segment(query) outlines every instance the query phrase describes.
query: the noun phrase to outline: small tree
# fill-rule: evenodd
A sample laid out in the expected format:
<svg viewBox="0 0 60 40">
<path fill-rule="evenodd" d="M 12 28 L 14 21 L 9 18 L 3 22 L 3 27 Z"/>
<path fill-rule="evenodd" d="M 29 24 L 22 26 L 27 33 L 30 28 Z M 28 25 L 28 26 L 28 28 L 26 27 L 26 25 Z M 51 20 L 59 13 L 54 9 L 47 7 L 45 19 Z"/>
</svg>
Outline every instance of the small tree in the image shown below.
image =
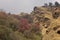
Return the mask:
<svg viewBox="0 0 60 40">
<path fill-rule="evenodd" d="M 55 5 L 56 7 L 60 5 L 56 0 Z"/>
<path fill-rule="evenodd" d="M 51 8 L 53 4 L 50 2 L 49 5 Z"/>
<path fill-rule="evenodd" d="M 49 4 L 45 3 L 44 6 L 47 7 L 48 5 Z"/>
<path fill-rule="evenodd" d="M 34 8 L 34 11 L 38 10 L 37 9 L 36 5 Z"/>
</svg>

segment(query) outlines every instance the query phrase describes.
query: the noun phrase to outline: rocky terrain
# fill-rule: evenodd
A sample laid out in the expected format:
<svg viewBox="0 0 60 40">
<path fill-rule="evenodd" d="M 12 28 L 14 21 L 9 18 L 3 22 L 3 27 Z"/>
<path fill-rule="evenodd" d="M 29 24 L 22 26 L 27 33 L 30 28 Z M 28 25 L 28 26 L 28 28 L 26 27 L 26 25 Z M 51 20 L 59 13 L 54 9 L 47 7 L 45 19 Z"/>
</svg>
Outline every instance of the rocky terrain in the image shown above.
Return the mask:
<svg viewBox="0 0 60 40">
<path fill-rule="evenodd" d="M 60 18 L 60 7 L 56 7 L 52 6 L 53 7 L 35 7 L 33 12 L 32 13 L 33 17 L 34 15 L 34 23 L 37 22 L 39 22 L 42 33 L 42 37 L 43 35 L 42 40 L 60 40 L 60 20 L 59 22 Z"/>
</svg>

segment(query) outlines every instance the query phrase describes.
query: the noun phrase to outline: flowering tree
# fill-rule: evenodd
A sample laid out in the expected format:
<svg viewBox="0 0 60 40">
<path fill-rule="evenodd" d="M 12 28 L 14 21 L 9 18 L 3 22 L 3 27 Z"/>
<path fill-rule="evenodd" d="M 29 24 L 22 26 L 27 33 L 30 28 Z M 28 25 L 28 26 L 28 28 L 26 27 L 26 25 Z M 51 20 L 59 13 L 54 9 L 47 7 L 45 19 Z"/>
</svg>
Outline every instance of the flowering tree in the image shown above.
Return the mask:
<svg viewBox="0 0 60 40">
<path fill-rule="evenodd" d="M 26 31 L 24 30 L 29 30 L 30 26 L 30 25 L 27 19 L 23 18 L 21 18 L 19 23 L 18 30 L 22 32 Z"/>
</svg>

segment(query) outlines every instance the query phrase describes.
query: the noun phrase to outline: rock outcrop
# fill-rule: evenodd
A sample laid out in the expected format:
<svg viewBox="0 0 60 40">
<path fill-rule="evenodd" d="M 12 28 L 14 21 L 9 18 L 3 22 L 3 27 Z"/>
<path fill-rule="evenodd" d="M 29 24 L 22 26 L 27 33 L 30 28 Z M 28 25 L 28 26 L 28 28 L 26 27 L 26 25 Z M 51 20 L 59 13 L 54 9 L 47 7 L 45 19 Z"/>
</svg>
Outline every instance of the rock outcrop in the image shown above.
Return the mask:
<svg viewBox="0 0 60 40">
<path fill-rule="evenodd" d="M 34 11 L 30 14 L 34 17 L 33 23 L 34 21 L 34 23 L 39 22 L 42 34 L 42 40 L 60 40 L 60 11 L 59 7 L 51 7 L 53 8 L 49 7 L 34 7 Z"/>
</svg>

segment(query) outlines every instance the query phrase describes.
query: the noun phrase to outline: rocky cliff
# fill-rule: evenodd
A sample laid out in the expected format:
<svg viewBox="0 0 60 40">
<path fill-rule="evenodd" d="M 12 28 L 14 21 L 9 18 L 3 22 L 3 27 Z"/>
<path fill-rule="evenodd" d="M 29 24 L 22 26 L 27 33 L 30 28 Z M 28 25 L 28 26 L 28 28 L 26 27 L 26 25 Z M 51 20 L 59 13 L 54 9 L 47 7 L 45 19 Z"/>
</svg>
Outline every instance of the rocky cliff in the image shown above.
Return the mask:
<svg viewBox="0 0 60 40">
<path fill-rule="evenodd" d="M 42 35 L 42 40 L 60 40 L 60 7 L 34 7 L 34 9 L 31 14 L 34 18 L 33 22 L 35 22 L 33 23 L 39 22 L 40 25 L 39 25 L 41 29 Z"/>
</svg>

